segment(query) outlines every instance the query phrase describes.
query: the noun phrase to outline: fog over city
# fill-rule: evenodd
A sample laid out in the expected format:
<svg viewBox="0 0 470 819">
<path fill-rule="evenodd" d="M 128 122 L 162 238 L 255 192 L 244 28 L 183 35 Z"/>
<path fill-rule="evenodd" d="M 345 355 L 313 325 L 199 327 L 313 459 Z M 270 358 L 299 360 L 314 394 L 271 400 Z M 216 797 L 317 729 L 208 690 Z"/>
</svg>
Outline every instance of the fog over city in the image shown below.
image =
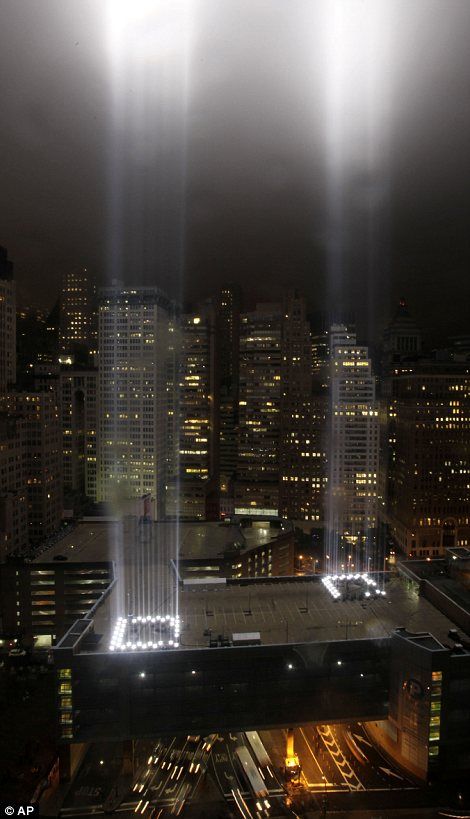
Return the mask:
<svg viewBox="0 0 470 819">
<path fill-rule="evenodd" d="M 361 330 L 372 337 L 380 331 L 394 301 L 406 294 L 418 319 L 439 339 L 450 318 L 457 332 L 464 327 L 468 280 L 468 213 L 469 127 L 468 38 L 470 7 L 466 2 L 306 2 L 213 2 L 138 3 L 43 0 L 36 4 L 22 1 L 2 4 L 0 67 L 2 82 L 1 176 L 2 240 L 14 258 L 21 301 L 50 308 L 63 269 L 86 264 L 102 283 L 117 276 L 134 283 L 155 283 L 182 300 L 211 294 L 220 278 L 240 282 L 251 300 L 293 282 L 306 293 L 313 309 L 325 301 L 354 308 L 368 306 Z M 39 286 L 47 273 L 50 289 Z"/>
</svg>

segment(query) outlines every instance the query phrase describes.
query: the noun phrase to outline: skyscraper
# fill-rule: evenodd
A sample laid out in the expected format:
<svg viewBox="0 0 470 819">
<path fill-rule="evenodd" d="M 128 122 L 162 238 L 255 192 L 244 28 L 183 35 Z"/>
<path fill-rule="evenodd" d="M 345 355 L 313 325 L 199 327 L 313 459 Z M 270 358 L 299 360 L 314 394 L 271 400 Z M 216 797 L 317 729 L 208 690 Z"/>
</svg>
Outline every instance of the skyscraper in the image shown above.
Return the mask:
<svg viewBox="0 0 470 819">
<path fill-rule="evenodd" d="M 407 359 L 412 359 L 421 353 L 422 343 L 421 332 L 408 310 L 405 299 L 401 298 L 392 320 L 385 329 L 383 334 L 382 355 L 382 366 L 385 372 L 389 372 L 397 365 L 399 365 Z"/>
<path fill-rule="evenodd" d="M 353 569 L 369 569 L 368 562 L 374 558 L 374 538 L 377 521 L 377 485 L 379 461 L 379 438 L 378 409 L 375 394 L 375 382 L 367 347 L 357 345 L 355 334 L 349 332 L 344 325 L 332 325 L 330 332 L 330 392 L 328 456 L 329 464 L 328 508 L 327 516 L 328 545 L 332 567 L 335 571 Z"/>
<path fill-rule="evenodd" d="M 4 400 L 4 406 L 8 413 L 21 419 L 24 437 L 23 454 L 23 477 L 27 490 L 28 512 L 28 531 L 29 539 L 32 544 L 38 543 L 58 530 L 62 517 L 63 504 L 62 483 L 62 440 L 57 399 L 53 391 L 37 393 L 12 393 Z"/>
<path fill-rule="evenodd" d="M 280 304 L 265 303 L 258 304 L 255 311 L 241 315 L 239 397 L 239 433 L 235 511 L 255 514 L 261 510 L 277 515 L 279 503 L 279 456 L 281 380 L 282 308 Z"/>
<path fill-rule="evenodd" d="M 113 287 L 101 289 L 99 306 L 98 451 L 98 471 L 97 492 L 98 500 L 114 503 L 116 508 L 122 511 L 129 509 L 129 502 L 148 496 L 153 499 L 153 516 L 160 518 L 164 513 L 166 471 L 168 462 L 167 439 L 168 411 L 167 387 L 170 323 L 174 314 L 174 304 L 156 287 L 130 288 L 117 284 Z"/>
<path fill-rule="evenodd" d="M 63 450 L 63 473 L 64 493 L 78 493 L 96 501 L 97 489 L 97 453 L 96 449 L 97 431 L 97 395 L 98 373 L 97 369 L 75 369 L 71 367 L 63 367 L 59 377 L 60 409 L 61 415 Z"/>
<path fill-rule="evenodd" d="M 178 416 L 177 431 L 178 457 L 176 473 L 168 488 L 167 515 L 172 517 L 205 519 L 206 513 L 206 498 L 210 479 L 215 473 L 215 446 L 214 433 L 215 427 L 214 386 L 214 320 L 212 306 L 208 304 L 194 312 L 182 314 L 179 325 L 178 384 L 177 406 Z"/>
<path fill-rule="evenodd" d="M 238 286 L 230 285 L 222 288 L 219 294 L 216 307 L 216 392 L 214 399 L 218 408 L 218 469 L 220 481 L 221 499 L 228 491 L 230 482 L 235 476 L 237 464 L 238 422 L 239 353 L 241 295 Z"/>
<path fill-rule="evenodd" d="M 7 556 L 24 552 L 28 544 L 28 501 L 25 474 L 24 454 L 26 426 L 24 420 L 18 414 L 5 412 L 0 406 L 0 563 L 4 561 Z"/>
<path fill-rule="evenodd" d="M 281 402 L 280 407 L 280 477 L 279 490 L 280 494 L 279 511 L 282 516 L 295 520 L 319 520 L 320 514 L 321 473 L 319 467 L 323 464 L 321 438 L 321 426 L 315 422 L 316 404 L 313 400 L 312 365 L 312 349 L 310 327 L 306 317 L 306 300 L 294 291 L 289 294 L 286 303 L 282 326 Z"/>
<path fill-rule="evenodd" d="M 6 392 L 8 387 L 16 382 L 16 296 L 15 283 L 13 277 L 13 263 L 8 258 L 7 250 L 0 246 L 0 395 Z"/>
<path fill-rule="evenodd" d="M 399 546 L 410 557 L 430 558 L 443 555 L 446 548 L 470 545 L 470 366 L 462 362 L 421 360 L 414 363 L 412 372 L 392 376 L 386 385 L 389 416 L 389 438 L 393 438 L 393 451 L 388 466 L 388 483 L 386 519 Z"/>
<path fill-rule="evenodd" d="M 207 480 L 211 472 L 212 444 L 212 406 L 213 386 L 211 382 L 212 337 L 213 329 L 210 316 L 200 311 L 196 313 L 184 314 L 181 320 L 180 386 L 180 447 L 179 452 L 181 480 Z"/>
<path fill-rule="evenodd" d="M 71 271 L 64 274 L 63 278 L 60 302 L 60 348 L 62 352 L 69 355 L 86 350 L 91 350 L 95 347 L 96 339 L 96 323 L 94 299 L 94 290 L 87 268 L 77 271 Z"/>
</svg>

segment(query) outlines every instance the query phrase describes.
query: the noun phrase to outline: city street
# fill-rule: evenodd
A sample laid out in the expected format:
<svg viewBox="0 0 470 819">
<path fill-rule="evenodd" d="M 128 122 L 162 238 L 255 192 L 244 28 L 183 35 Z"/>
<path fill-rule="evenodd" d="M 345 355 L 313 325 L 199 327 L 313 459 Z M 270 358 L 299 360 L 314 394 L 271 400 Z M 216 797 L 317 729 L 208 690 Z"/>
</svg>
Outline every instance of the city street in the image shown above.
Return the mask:
<svg viewBox="0 0 470 819">
<path fill-rule="evenodd" d="M 181 816 L 186 806 L 203 803 L 202 784 L 210 779 L 231 811 L 246 819 L 257 816 L 281 815 L 287 812 L 286 803 L 287 788 L 282 774 L 286 745 L 286 729 L 277 729 L 258 733 L 268 755 L 259 763 L 244 733 L 208 736 L 166 737 L 153 742 L 136 742 L 118 752 L 117 745 L 94 745 L 89 751 L 61 811 L 63 817 L 84 816 L 110 812 L 164 819 L 166 815 Z M 349 725 L 305 725 L 294 730 L 294 745 L 302 768 L 298 790 L 319 795 L 412 790 L 417 792 L 417 787 L 383 757 L 370 741 L 362 725 L 356 723 Z M 243 773 L 236 753 L 239 748 L 247 748 L 262 782 L 263 798 L 255 795 L 248 779 Z"/>
<path fill-rule="evenodd" d="M 417 787 L 395 767 L 388 762 L 373 745 L 368 738 L 362 725 L 356 723 L 349 725 L 321 726 L 310 724 L 295 729 L 294 736 L 295 750 L 299 757 L 302 768 L 301 782 L 311 791 L 352 791 L 404 789 Z M 273 759 L 279 760 L 279 752 L 285 744 L 286 731 L 278 731 L 260 732 L 260 736 Z"/>
</svg>

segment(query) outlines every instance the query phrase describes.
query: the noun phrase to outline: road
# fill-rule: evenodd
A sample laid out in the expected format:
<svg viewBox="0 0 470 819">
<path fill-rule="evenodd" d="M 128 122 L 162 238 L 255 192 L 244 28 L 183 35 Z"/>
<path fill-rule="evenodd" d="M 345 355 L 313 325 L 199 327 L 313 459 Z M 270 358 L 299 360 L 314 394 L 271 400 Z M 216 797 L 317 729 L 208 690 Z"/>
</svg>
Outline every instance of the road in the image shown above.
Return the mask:
<svg viewBox="0 0 470 819">
<path fill-rule="evenodd" d="M 63 818 L 104 813 L 103 806 L 123 814 L 142 816 L 148 819 L 165 819 L 182 814 L 186 805 L 200 800 L 200 787 L 207 773 L 217 786 L 221 798 L 229 804 L 230 810 L 242 819 L 267 819 L 272 814 L 278 816 L 289 812 L 286 807 L 286 790 L 282 775 L 286 742 L 286 731 L 282 729 L 258 732 L 268 757 L 260 762 L 251 748 L 244 733 L 220 735 L 175 737 L 164 737 L 152 743 L 136 742 L 133 747 L 132 760 L 121 752 L 117 754 L 116 745 L 96 745 L 91 748 L 61 812 Z M 372 744 L 360 723 L 347 725 L 323 725 L 307 724 L 294 730 L 294 745 L 302 766 L 301 783 L 311 794 L 401 790 L 417 790 L 398 768 L 390 764 Z M 236 748 L 247 747 L 267 792 L 260 798 L 254 794 L 235 754 Z"/>
<path fill-rule="evenodd" d="M 115 812 L 133 812 L 138 815 L 150 817 L 162 814 L 162 810 L 176 816 L 181 813 L 186 802 L 192 799 L 206 771 L 211 748 L 206 739 L 190 737 L 182 738 L 171 737 L 158 740 L 152 746 L 148 743 L 136 743 L 126 787 L 122 789 L 127 777 L 123 773 L 122 757 L 114 760 L 113 776 L 103 777 L 110 760 L 99 760 L 98 746 L 92 747 L 61 812 L 61 816 L 70 817 L 104 813 L 103 805 L 113 808 Z M 100 764 L 103 772 L 100 788 L 96 786 L 100 774 Z"/>
<path fill-rule="evenodd" d="M 395 789 L 415 789 L 415 785 L 396 767 L 390 764 L 373 745 L 368 738 L 363 726 L 357 722 L 349 725 L 320 725 L 308 724 L 294 730 L 294 745 L 302 766 L 302 783 L 311 791 L 375 791 Z M 279 730 L 259 733 L 273 759 L 279 756 L 279 749 L 285 746 L 286 736 L 285 731 Z"/>
</svg>

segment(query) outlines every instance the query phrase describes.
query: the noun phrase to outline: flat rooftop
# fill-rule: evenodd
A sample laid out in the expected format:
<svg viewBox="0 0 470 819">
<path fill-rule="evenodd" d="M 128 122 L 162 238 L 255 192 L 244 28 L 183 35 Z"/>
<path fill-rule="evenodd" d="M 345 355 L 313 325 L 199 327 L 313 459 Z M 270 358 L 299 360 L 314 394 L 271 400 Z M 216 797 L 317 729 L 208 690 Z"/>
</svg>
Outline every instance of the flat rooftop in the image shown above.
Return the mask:
<svg viewBox="0 0 470 819">
<path fill-rule="evenodd" d="M 231 640 L 233 633 L 259 632 L 262 644 L 280 644 L 388 637 L 399 626 L 411 632 L 428 632 L 443 646 L 448 640 L 448 632 L 456 625 L 423 597 L 418 595 L 401 577 L 389 574 L 383 588 L 387 594 L 362 600 L 335 600 L 321 581 L 320 576 L 263 580 L 247 579 L 215 584 L 209 580 L 179 589 L 180 644 L 181 648 L 203 648 L 209 645 L 210 637 Z M 94 615 L 95 638 L 82 651 L 108 652 L 118 617 L 134 613 L 149 616 L 163 615 L 170 590 L 174 594 L 175 577 L 170 561 L 174 556 L 178 531 L 175 523 L 165 523 L 149 526 L 134 520 L 125 521 L 123 527 L 110 523 L 82 523 L 39 557 L 38 562 L 50 561 L 59 554 L 74 562 L 114 561 L 117 584 Z M 215 538 L 224 528 L 214 524 L 188 524 L 179 526 L 179 537 L 184 552 L 185 544 L 202 535 Z"/>
<path fill-rule="evenodd" d="M 124 524 L 100 521 L 81 523 L 73 528 L 62 538 L 41 552 L 34 562 L 47 562 L 60 555 L 71 561 L 94 561 L 115 559 L 122 531 L 124 550 L 132 545 L 143 534 L 148 535 L 158 545 L 162 540 L 176 542 L 177 536 L 179 541 L 179 555 L 181 560 L 194 560 L 222 556 L 229 547 L 238 547 L 241 552 L 268 543 L 293 528 L 290 523 L 282 521 L 278 527 L 270 527 L 268 522 L 257 521 L 251 526 L 240 526 L 236 524 L 213 522 L 182 522 L 178 525 L 174 522 L 161 522 L 150 524 L 139 524 L 135 518 L 124 519 Z"/>
<path fill-rule="evenodd" d="M 409 592 L 400 578 L 394 577 L 385 586 L 386 596 L 364 601 L 335 601 L 317 577 L 301 582 L 286 579 L 274 584 L 259 582 L 243 585 L 231 585 L 206 592 L 197 588 L 180 592 L 180 614 L 182 622 L 181 645 L 207 645 L 207 639 L 201 638 L 205 629 L 211 629 L 214 635 L 223 634 L 231 638 L 232 633 L 247 632 L 259 632 L 263 643 L 327 641 L 389 636 L 396 627 L 403 627 L 412 632 L 431 632 L 439 641 L 445 641 L 453 623 L 426 600 Z"/>
</svg>

